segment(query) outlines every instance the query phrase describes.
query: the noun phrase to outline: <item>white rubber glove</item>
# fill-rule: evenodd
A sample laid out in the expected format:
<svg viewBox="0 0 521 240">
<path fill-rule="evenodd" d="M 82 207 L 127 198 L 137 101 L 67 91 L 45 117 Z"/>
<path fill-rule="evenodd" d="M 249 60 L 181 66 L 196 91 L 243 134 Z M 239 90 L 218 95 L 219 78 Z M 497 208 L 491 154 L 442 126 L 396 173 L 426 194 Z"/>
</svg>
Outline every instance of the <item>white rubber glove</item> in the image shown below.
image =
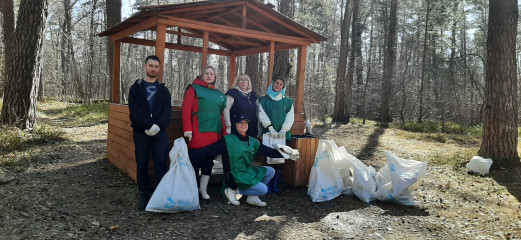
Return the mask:
<svg viewBox="0 0 521 240">
<path fill-rule="evenodd" d="M 146 131 L 145 129 L 145 134 L 147 134 L 149 136 L 153 136 L 148 129 Z"/>
<path fill-rule="evenodd" d="M 296 149 L 294 149 L 286 145 L 276 144 L 276 148 L 284 157 L 284 158 L 296 161 L 299 157 L 299 151 Z"/>
<path fill-rule="evenodd" d="M 275 129 L 272 127 L 274 126 L 269 126 L 268 129 L 271 135 L 274 136 L 277 134 L 277 130 L 276 132 Z"/>
<path fill-rule="evenodd" d="M 231 127 L 229 126 L 227 126 L 226 129 L 227 134 L 231 134 Z"/>
<path fill-rule="evenodd" d="M 284 138 L 285 140 L 286 131 L 281 130 L 278 134 L 278 138 Z"/>
<path fill-rule="evenodd" d="M 191 141 L 192 137 L 192 131 L 188 131 L 184 132 L 184 137 L 188 138 L 188 141 Z"/>
<path fill-rule="evenodd" d="M 155 124 L 153 124 L 151 128 L 148 130 L 151 135 L 149 136 L 155 136 L 160 130 L 159 126 Z"/>
</svg>

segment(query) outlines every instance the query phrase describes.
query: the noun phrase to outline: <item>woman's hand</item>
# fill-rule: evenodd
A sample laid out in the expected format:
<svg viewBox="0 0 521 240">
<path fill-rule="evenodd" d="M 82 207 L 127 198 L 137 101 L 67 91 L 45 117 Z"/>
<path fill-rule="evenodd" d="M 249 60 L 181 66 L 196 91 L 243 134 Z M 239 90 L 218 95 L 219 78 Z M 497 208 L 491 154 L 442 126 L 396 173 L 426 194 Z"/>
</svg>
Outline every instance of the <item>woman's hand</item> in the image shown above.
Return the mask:
<svg viewBox="0 0 521 240">
<path fill-rule="evenodd" d="M 188 131 L 184 132 L 184 137 L 188 138 L 188 141 L 191 141 L 192 137 L 192 131 Z"/>
</svg>

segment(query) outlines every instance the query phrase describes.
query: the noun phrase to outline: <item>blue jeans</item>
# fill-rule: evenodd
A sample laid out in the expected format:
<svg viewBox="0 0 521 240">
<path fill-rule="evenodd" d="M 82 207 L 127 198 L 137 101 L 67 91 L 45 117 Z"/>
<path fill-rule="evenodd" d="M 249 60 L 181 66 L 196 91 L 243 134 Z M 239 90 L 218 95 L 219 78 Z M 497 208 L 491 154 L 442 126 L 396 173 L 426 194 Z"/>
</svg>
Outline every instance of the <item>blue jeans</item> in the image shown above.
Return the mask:
<svg viewBox="0 0 521 240">
<path fill-rule="evenodd" d="M 138 190 L 143 193 L 152 193 L 153 189 L 157 185 L 168 170 L 167 162 L 170 144 L 168 137 L 165 131 L 161 131 L 154 136 L 149 136 L 144 133 L 134 131 L 133 135 L 135 150 L 135 155 L 137 166 L 137 178 Z M 155 182 L 152 186 L 149 180 L 148 169 L 150 154 L 152 151 L 155 173 Z"/>
<path fill-rule="evenodd" d="M 275 173 L 275 171 L 272 167 L 264 166 L 263 167 L 267 169 L 265 177 L 258 183 L 254 186 L 250 187 L 247 189 L 239 189 L 239 193 L 244 195 L 253 196 L 262 196 L 266 194 L 268 189 L 267 188 L 266 184 L 272 179 Z"/>
</svg>

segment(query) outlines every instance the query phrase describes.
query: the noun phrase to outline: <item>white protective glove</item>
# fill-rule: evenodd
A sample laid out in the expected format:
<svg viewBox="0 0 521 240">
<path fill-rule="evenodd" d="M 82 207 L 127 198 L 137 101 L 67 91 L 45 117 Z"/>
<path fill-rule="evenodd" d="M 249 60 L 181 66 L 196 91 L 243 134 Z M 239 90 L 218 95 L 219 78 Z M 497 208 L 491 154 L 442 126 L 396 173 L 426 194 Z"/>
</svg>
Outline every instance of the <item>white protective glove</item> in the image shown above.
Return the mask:
<svg viewBox="0 0 521 240">
<path fill-rule="evenodd" d="M 148 130 L 150 134 L 150 136 L 155 136 L 160 130 L 159 126 L 155 124 L 153 124 L 151 128 Z"/>
<path fill-rule="evenodd" d="M 274 126 L 269 126 L 268 129 L 270 133 L 272 136 L 276 136 L 277 132 L 273 127 Z"/>
<path fill-rule="evenodd" d="M 188 138 L 188 141 L 191 141 L 192 137 L 192 131 L 188 131 L 184 132 L 184 137 Z"/>
<path fill-rule="evenodd" d="M 288 159 L 296 161 L 299 157 L 299 151 L 296 149 L 294 149 L 286 145 L 276 144 L 275 143 L 273 147 L 281 153 L 285 159 Z"/>
<path fill-rule="evenodd" d="M 146 134 L 149 136 L 153 136 L 147 128 L 145 131 L 145 135 Z"/>
<path fill-rule="evenodd" d="M 284 138 L 285 140 L 286 132 L 286 131 L 281 130 L 278 134 L 278 138 Z"/>
<path fill-rule="evenodd" d="M 231 126 L 227 126 L 226 129 L 227 134 L 231 134 Z"/>
</svg>

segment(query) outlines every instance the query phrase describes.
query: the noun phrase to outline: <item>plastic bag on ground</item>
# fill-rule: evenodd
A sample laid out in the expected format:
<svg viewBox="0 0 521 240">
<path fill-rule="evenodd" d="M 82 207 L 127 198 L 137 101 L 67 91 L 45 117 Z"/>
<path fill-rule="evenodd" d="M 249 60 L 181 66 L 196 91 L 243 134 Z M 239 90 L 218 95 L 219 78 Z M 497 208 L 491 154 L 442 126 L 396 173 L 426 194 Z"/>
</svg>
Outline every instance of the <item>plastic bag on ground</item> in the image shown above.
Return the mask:
<svg viewBox="0 0 521 240">
<path fill-rule="evenodd" d="M 307 194 L 313 202 L 320 202 L 332 200 L 341 194 L 343 187 L 343 181 L 337 168 L 335 162 L 333 150 L 333 146 L 336 146 L 333 141 L 320 139 L 315 158 L 315 163 L 311 170 Z"/>
<path fill-rule="evenodd" d="M 421 179 L 426 175 L 427 163 L 414 160 L 403 159 L 391 153 L 386 152 L 386 156 L 388 164 L 380 169 L 376 175 L 377 190 L 374 194 L 373 198 L 383 201 L 393 201 L 403 205 L 415 205 L 414 196 L 413 198 L 412 193 L 419 185 Z"/>
<path fill-rule="evenodd" d="M 339 150 L 335 154 L 335 163 L 343 181 L 343 189 L 342 194 L 346 195 L 350 195 L 354 193 L 352 189 L 353 185 L 353 162 L 355 161 L 356 157 L 353 156 L 347 152 L 344 146 L 341 147 L 336 149 Z"/>
<path fill-rule="evenodd" d="M 172 213 L 184 211 L 190 211 L 200 209 L 197 184 L 195 174 L 189 158 L 187 146 L 184 138 L 179 138 L 174 141 L 174 145 L 169 154 L 170 160 L 170 169 L 164 176 L 158 185 L 149 202 L 146 208 L 146 211 L 157 212 L 167 212 Z"/>
<path fill-rule="evenodd" d="M 363 202 L 368 203 L 373 200 L 374 200 L 373 195 L 376 191 L 375 170 L 372 166 L 367 166 L 357 158 L 353 157 L 353 185 L 352 190 L 355 195 Z"/>
<path fill-rule="evenodd" d="M 482 174 L 488 174 L 489 172 L 489 170 L 493 162 L 492 159 L 486 159 L 479 156 L 474 156 L 466 166 L 468 169 L 474 172 Z"/>
</svg>

